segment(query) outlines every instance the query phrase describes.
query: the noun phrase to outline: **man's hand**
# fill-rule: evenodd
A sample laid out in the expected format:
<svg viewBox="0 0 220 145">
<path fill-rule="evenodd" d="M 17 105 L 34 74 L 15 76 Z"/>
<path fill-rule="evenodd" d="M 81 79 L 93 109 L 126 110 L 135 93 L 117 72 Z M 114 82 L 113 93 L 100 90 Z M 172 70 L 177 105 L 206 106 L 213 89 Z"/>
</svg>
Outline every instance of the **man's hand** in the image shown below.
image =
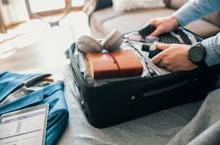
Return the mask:
<svg viewBox="0 0 220 145">
<path fill-rule="evenodd" d="M 168 44 L 158 43 L 156 46 L 156 48 L 162 50 L 162 52 L 157 55 L 156 56 L 152 58 L 152 62 L 157 65 L 171 71 L 184 71 L 191 70 L 197 68 L 197 66 L 191 62 L 188 58 L 188 52 L 190 47 L 189 45 L 179 44 Z"/>
<path fill-rule="evenodd" d="M 177 18 L 174 16 L 168 16 L 170 17 L 165 17 L 153 19 L 148 23 L 156 27 L 156 29 L 151 35 L 151 36 L 155 36 L 155 37 L 160 35 L 161 34 L 168 32 L 169 32 L 174 29 L 178 27 L 179 25 Z"/>
</svg>

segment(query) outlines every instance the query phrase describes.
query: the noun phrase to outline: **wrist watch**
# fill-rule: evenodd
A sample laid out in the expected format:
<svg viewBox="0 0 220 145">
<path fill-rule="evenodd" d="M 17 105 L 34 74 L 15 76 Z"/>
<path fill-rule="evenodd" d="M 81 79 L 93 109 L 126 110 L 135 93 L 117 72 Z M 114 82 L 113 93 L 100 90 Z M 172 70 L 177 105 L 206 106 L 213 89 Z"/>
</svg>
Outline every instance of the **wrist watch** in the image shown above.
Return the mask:
<svg viewBox="0 0 220 145">
<path fill-rule="evenodd" d="M 204 47 L 199 43 L 194 45 L 189 49 L 188 57 L 191 62 L 196 65 L 200 67 L 205 66 L 206 66 L 205 59 L 206 55 L 206 51 Z"/>
</svg>

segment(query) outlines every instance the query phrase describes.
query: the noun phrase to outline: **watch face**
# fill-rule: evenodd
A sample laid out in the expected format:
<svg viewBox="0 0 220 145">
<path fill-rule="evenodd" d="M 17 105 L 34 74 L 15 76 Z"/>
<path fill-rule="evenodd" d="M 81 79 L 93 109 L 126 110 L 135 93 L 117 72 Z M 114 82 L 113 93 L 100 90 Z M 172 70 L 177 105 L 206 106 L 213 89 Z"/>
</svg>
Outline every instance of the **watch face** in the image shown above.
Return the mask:
<svg viewBox="0 0 220 145">
<path fill-rule="evenodd" d="M 190 49 L 189 54 L 190 60 L 194 63 L 198 63 L 202 61 L 204 58 L 205 53 L 203 48 L 200 46 L 194 46 Z"/>
</svg>

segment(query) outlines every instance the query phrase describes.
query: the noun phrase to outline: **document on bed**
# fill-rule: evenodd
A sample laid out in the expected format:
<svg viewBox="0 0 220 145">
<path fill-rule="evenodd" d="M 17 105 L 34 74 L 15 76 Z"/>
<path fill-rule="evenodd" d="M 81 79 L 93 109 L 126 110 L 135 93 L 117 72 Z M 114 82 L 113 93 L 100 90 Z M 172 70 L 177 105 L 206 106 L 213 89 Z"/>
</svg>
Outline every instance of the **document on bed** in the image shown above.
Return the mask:
<svg viewBox="0 0 220 145">
<path fill-rule="evenodd" d="M 46 125 L 47 123 L 48 105 L 40 105 L 38 106 L 32 107 L 3 115 L 0 120 L 0 145 L 45 145 Z"/>
</svg>

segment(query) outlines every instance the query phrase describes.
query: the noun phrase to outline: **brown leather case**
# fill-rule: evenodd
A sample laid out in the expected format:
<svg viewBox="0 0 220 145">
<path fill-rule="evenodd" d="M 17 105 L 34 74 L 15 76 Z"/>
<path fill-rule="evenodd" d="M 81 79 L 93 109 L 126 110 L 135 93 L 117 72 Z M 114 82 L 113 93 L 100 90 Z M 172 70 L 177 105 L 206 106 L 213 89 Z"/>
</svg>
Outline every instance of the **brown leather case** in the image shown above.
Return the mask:
<svg viewBox="0 0 220 145">
<path fill-rule="evenodd" d="M 110 53 L 88 53 L 86 56 L 88 63 L 89 72 L 91 76 L 95 79 L 111 78 L 116 77 L 124 77 L 135 76 L 139 76 L 141 75 L 143 71 L 143 67 L 137 55 L 134 50 L 125 50 L 123 51 L 118 51 Z"/>
</svg>

